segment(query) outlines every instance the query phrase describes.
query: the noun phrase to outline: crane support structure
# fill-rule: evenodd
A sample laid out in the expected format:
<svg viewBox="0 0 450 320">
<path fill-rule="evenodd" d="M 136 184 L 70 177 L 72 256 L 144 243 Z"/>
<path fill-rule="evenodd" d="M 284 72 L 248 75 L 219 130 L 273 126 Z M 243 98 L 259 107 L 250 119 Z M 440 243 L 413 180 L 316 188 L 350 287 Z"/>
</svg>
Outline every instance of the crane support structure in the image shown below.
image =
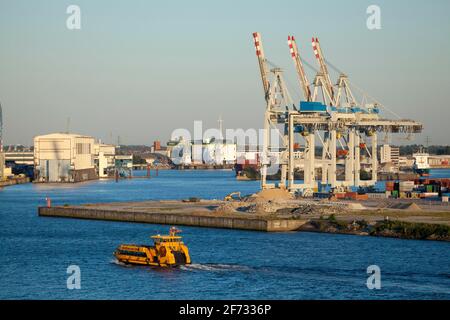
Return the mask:
<svg viewBox="0 0 450 320">
<path fill-rule="evenodd" d="M 309 84 L 305 73 L 294 37 L 288 36 L 288 43 L 303 93 L 306 101 L 300 103 L 300 108 L 295 108 L 284 81 L 282 69 L 275 68 L 268 71 L 266 59 L 263 52 L 259 33 L 253 34 L 266 100 L 264 124 L 263 147 L 261 157 L 261 185 L 262 189 L 280 188 L 310 196 L 321 185 L 344 191 L 354 187 L 374 186 L 377 181 L 378 159 L 377 152 L 378 134 L 396 133 L 409 135 L 422 132 L 423 125 L 415 120 L 387 119 L 380 116 L 377 103 L 363 105 L 357 101 L 350 88 L 350 83 L 347 76 L 341 73 L 337 82 L 337 90 L 335 94 L 318 39 L 313 37 L 314 52 L 321 68 L 314 81 L 314 92 L 309 91 Z M 278 174 L 282 177 L 278 182 L 268 183 L 268 176 Z M 303 172 L 303 182 L 295 179 L 296 174 Z M 317 100 L 320 89 L 324 99 L 323 104 Z M 302 108 L 302 104 L 306 104 L 306 108 Z M 363 170 L 368 174 L 362 175 Z"/>
</svg>

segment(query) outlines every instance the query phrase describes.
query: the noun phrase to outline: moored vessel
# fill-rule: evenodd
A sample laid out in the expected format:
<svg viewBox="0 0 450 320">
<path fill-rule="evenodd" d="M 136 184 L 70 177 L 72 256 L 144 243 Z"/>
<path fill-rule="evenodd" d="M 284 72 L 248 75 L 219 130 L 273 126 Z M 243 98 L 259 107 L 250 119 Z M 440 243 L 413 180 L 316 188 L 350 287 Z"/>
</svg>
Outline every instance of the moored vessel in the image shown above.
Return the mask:
<svg viewBox="0 0 450 320">
<path fill-rule="evenodd" d="M 421 176 L 429 176 L 430 174 L 430 166 L 428 161 L 429 155 L 428 153 L 422 151 L 422 150 L 417 153 L 413 153 L 414 162 L 413 167 L 413 171 Z"/>
</svg>

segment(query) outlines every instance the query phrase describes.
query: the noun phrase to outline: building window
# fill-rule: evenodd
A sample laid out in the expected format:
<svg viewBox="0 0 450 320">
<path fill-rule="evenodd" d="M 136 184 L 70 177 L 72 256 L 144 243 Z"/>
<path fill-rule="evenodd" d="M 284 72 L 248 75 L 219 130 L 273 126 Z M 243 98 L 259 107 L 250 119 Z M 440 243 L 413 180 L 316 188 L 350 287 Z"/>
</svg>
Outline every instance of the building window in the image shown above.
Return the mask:
<svg viewBox="0 0 450 320">
<path fill-rule="evenodd" d="M 87 154 L 91 154 L 91 144 L 87 143 L 77 143 L 76 146 L 76 151 L 78 155 Z"/>
</svg>

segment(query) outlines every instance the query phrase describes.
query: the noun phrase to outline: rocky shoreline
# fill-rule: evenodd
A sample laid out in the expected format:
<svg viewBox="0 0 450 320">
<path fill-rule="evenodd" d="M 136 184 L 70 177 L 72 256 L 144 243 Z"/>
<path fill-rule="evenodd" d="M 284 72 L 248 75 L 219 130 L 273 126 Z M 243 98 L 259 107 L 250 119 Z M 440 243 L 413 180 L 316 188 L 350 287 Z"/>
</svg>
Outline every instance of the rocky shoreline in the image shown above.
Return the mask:
<svg viewBox="0 0 450 320">
<path fill-rule="evenodd" d="M 359 220 L 350 222 L 336 219 L 333 214 L 326 218 L 312 219 L 302 226 L 299 231 L 326 233 L 343 234 L 367 236 L 387 237 L 394 238 L 416 240 L 450 241 L 450 226 L 439 224 L 417 223 L 394 220 L 394 221 L 387 220 L 375 222 L 368 222 L 364 220 Z"/>
</svg>

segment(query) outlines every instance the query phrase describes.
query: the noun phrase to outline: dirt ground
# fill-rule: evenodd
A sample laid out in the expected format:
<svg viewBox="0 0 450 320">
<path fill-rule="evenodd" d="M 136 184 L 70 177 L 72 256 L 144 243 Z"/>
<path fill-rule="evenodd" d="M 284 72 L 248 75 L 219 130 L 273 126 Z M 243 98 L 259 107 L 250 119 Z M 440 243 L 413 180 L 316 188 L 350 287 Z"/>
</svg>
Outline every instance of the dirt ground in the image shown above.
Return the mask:
<svg viewBox="0 0 450 320">
<path fill-rule="evenodd" d="M 369 223 L 386 219 L 414 222 L 450 225 L 450 207 L 428 202 L 393 200 L 384 199 L 380 200 L 372 200 L 361 202 L 296 199 L 285 190 L 266 190 L 259 193 L 239 200 L 227 201 L 220 200 L 178 201 L 153 201 L 118 203 L 92 204 L 86 206 L 98 209 L 125 211 L 135 211 L 153 213 L 163 212 L 168 213 L 178 213 L 214 216 L 220 215 L 245 217 L 250 218 L 255 217 L 298 219 L 310 220 L 333 215 L 340 220 L 349 221 L 365 220 Z"/>
</svg>

